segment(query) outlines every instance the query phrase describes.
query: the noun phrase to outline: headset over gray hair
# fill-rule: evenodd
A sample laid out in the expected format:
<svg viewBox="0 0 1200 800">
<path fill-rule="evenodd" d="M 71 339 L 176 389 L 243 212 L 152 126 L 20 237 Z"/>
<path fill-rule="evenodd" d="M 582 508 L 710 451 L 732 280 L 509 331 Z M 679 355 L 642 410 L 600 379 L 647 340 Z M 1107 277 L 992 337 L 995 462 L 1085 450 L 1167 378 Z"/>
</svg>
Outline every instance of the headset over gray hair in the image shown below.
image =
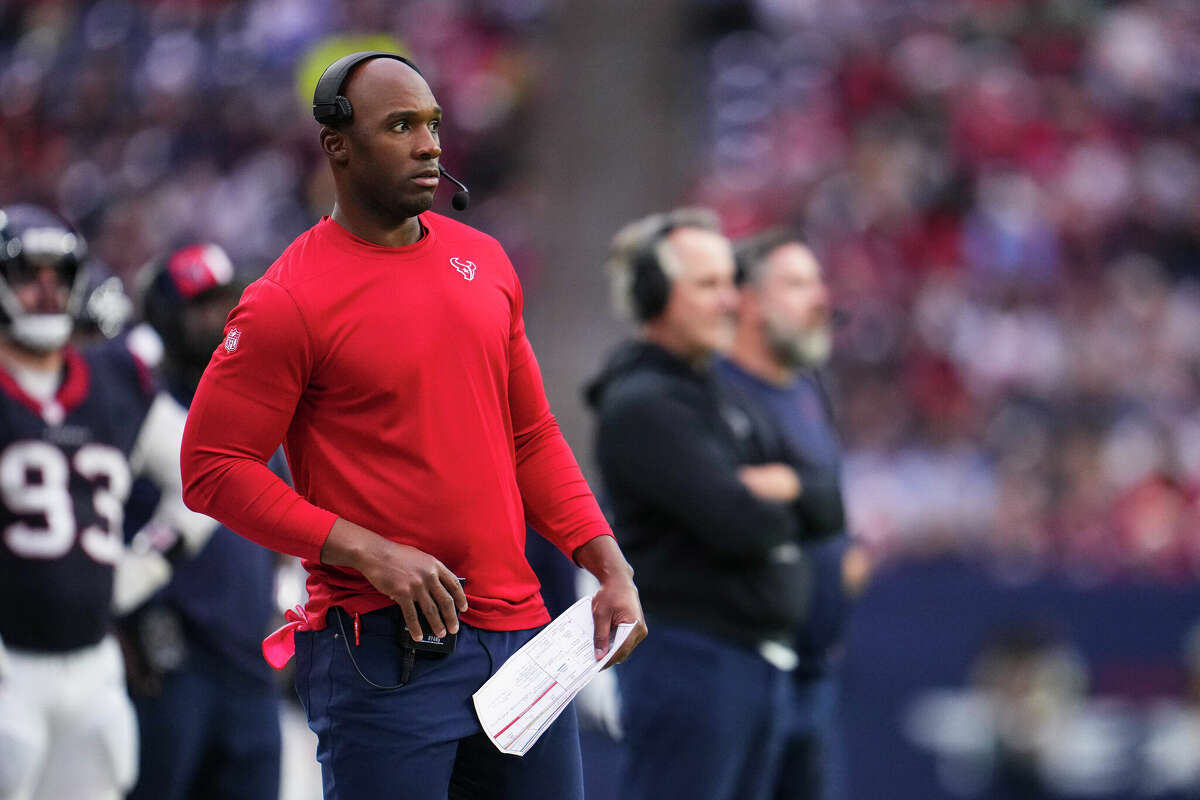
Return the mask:
<svg viewBox="0 0 1200 800">
<path fill-rule="evenodd" d="M 669 234 L 680 228 L 694 228 L 720 233 L 718 216 L 708 208 L 680 208 L 666 213 L 654 214 L 627 224 L 614 236 L 606 266 L 612 282 L 612 300 L 618 314 L 640 323 L 656 319 L 664 310 L 670 293 L 671 279 L 680 272 L 680 266 L 668 240 Z"/>
</svg>

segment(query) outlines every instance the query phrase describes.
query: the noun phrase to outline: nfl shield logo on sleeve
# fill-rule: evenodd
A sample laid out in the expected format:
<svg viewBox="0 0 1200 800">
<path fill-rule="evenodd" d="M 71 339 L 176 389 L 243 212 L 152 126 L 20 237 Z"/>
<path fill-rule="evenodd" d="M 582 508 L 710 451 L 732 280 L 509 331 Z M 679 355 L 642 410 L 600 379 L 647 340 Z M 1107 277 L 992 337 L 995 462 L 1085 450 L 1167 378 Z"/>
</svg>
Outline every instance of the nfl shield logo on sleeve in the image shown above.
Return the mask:
<svg viewBox="0 0 1200 800">
<path fill-rule="evenodd" d="M 241 332 L 239 328 L 233 326 L 228 333 L 223 343 L 223 347 L 227 352 L 232 353 L 237 350 L 241 336 Z"/>
</svg>

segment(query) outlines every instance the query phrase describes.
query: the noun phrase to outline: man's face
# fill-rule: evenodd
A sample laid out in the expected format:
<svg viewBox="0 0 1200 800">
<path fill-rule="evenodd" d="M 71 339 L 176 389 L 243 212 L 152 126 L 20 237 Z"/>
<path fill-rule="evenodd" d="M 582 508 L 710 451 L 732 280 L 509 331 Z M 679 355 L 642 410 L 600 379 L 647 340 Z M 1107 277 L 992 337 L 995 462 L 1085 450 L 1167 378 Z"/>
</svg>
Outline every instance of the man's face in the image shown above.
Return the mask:
<svg viewBox="0 0 1200 800">
<path fill-rule="evenodd" d="M 774 249 L 761 267 L 762 276 L 757 287 L 757 296 L 767 340 L 776 359 L 788 367 L 820 365 L 828 359 L 832 344 L 830 294 L 819 265 L 811 251 L 800 243 L 788 243 Z"/>
<path fill-rule="evenodd" d="M 70 294 L 70 288 L 65 282 L 64 277 L 51 260 L 31 262 L 29 273 L 18 278 L 14 277 L 9 279 L 14 282 L 11 287 L 16 297 L 25 311 L 31 314 L 65 314 Z"/>
<path fill-rule="evenodd" d="M 700 356 L 728 348 L 732 342 L 737 296 L 733 284 L 735 265 L 732 248 L 726 237 L 711 231 L 687 227 L 672 231 L 668 239 L 679 267 L 679 274 L 669 275 L 672 287 L 661 319 L 671 337 L 689 356 Z"/>
<path fill-rule="evenodd" d="M 364 63 L 351 76 L 343 90 L 353 107 L 353 120 L 344 132 L 348 146 L 347 166 L 353 192 L 368 209 L 385 218 L 403 220 L 430 209 L 438 183 L 439 133 L 441 111 L 424 79 L 412 68 L 395 59 L 377 58 Z"/>
</svg>

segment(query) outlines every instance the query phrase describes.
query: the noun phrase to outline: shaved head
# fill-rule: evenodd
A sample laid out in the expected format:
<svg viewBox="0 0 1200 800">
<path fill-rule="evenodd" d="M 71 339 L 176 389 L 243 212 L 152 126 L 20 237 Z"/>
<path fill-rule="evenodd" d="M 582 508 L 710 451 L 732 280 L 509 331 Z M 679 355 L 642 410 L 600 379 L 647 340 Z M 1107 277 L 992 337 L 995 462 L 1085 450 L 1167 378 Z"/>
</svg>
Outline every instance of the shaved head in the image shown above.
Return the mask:
<svg viewBox="0 0 1200 800">
<path fill-rule="evenodd" d="M 422 75 L 409 65 L 396 59 L 377 57 L 357 65 L 348 75 L 341 92 L 351 103 L 354 114 L 350 126 L 357 126 L 378 114 L 381 108 L 387 107 L 391 103 L 415 103 L 421 106 L 437 106 L 432 91 Z"/>
</svg>

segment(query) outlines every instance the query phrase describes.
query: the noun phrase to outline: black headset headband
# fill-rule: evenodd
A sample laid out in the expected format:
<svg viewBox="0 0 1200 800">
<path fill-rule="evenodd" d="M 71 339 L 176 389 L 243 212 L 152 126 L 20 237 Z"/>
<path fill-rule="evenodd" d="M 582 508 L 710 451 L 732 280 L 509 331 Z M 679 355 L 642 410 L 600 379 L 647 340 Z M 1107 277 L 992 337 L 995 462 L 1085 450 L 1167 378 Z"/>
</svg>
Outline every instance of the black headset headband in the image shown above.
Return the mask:
<svg viewBox="0 0 1200 800">
<path fill-rule="evenodd" d="M 341 92 L 349 74 L 357 65 L 365 61 L 377 58 L 387 58 L 401 61 L 419 74 L 422 74 L 415 64 L 406 58 L 390 52 L 373 50 L 356 52 L 342 57 L 330 64 L 323 72 L 317 83 L 313 99 L 313 114 L 316 121 L 324 125 L 336 125 L 348 122 L 353 118 L 353 112 L 350 102 Z"/>
</svg>

